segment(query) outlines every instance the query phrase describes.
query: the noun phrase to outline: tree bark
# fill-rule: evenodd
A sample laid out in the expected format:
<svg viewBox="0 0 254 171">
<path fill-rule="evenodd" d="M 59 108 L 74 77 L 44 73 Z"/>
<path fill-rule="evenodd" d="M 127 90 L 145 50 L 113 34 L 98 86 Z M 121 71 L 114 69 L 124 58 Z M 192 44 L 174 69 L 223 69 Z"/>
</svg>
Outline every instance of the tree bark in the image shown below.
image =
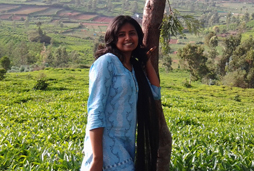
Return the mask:
<svg viewBox="0 0 254 171">
<path fill-rule="evenodd" d="M 159 46 L 160 30 L 160 26 L 162 22 L 165 6 L 166 0 L 146 0 L 146 3 L 144 9 L 143 16 L 142 27 L 144 34 L 144 38 L 143 42 L 146 47 L 149 48 L 156 46 L 157 48 L 153 53 L 151 60 L 156 71 L 159 77 L 158 63 L 159 55 L 158 50 Z M 169 170 L 171 154 L 172 144 L 172 139 L 171 134 L 166 123 L 161 104 L 161 101 L 157 101 L 156 103 L 158 111 L 157 113 L 159 120 L 159 138 L 160 136 L 157 164 L 157 171 L 167 171 Z"/>
</svg>

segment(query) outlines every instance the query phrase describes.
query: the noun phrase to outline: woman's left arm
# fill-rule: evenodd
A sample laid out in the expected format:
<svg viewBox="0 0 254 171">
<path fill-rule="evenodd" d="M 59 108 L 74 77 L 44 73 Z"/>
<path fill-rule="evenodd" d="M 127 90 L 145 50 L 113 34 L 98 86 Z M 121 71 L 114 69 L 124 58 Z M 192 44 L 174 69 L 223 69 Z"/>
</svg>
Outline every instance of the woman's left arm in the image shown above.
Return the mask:
<svg viewBox="0 0 254 171">
<path fill-rule="evenodd" d="M 160 87 L 160 84 L 159 79 L 155 70 L 151 62 L 150 57 L 149 58 L 146 64 L 146 70 L 147 76 L 151 84 L 155 86 Z"/>
</svg>

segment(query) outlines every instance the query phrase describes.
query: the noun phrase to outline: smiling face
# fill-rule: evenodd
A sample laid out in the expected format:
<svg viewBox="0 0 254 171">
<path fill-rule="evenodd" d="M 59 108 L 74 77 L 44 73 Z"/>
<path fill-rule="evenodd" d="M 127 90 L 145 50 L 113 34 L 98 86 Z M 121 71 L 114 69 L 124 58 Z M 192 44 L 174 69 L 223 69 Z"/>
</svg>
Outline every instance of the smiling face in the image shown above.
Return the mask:
<svg viewBox="0 0 254 171">
<path fill-rule="evenodd" d="M 125 57 L 126 55 L 130 56 L 133 50 L 135 50 L 138 45 L 138 35 L 136 30 L 134 26 L 129 23 L 127 23 L 122 26 L 117 34 L 117 41 L 116 46 L 122 53 Z"/>
</svg>

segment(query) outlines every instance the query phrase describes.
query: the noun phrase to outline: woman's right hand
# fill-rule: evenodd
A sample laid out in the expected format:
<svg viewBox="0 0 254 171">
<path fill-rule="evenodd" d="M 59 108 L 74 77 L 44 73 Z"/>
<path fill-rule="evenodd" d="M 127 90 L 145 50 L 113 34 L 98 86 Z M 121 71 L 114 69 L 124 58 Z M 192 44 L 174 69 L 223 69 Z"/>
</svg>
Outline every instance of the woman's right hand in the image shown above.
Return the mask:
<svg viewBox="0 0 254 171">
<path fill-rule="evenodd" d="M 92 163 L 91 164 L 90 171 L 102 171 L 103 163 L 103 159 L 93 159 Z"/>
</svg>

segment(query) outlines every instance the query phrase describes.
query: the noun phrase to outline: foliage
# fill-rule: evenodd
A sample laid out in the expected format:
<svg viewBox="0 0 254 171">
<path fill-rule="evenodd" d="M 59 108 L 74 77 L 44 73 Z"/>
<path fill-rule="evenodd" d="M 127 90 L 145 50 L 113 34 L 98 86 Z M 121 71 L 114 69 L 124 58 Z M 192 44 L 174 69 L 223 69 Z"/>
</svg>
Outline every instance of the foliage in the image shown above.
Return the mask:
<svg viewBox="0 0 254 171">
<path fill-rule="evenodd" d="M 246 12 L 243 17 L 243 19 L 245 22 L 249 22 L 250 18 L 250 14 L 247 12 Z"/>
<path fill-rule="evenodd" d="M 49 83 L 47 83 L 47 79 L 45 74 L 41 73 L 43 74 L 40 74 L 36 82 L 36 83 L 33 88 L 35 90 L 44 90 L 48 87 Z"/>
<path fill-rule="evenodd" d="M 234 100 L 240 102 L 241 102 L 241 100 L 240 95 L 236 94 L 238 95 L 235 95 Z"/>
<path fill-rule="evenodd" d="M 215 59 L 218 55 L 219 54 L 216 48 L 214 47 L 210 47 L 210 50 L 209 48 L 207 55 L 206 53 L 207 59 L 206 65 L 209 71 L 209 72 L 206 78 L 203 79 L 203 81 L 208 81 L 208 79 L 210 83 L 212 81 L 209 79 L 215 80 L 213 79 L 218 79 L 218 75 L 219 75 L 217 72 L 217 67 Z"/>
<path fill-rule="evenodd" d="M 0 68 L 0 80 L 3 80 L 5 78 L 6 70 L 2 68 Z"/>
<path fill-rule="evenodd" d="M 34 87 L 32 88 L 35 90 L 45 90 L 48 86 L 48 82 L 47 84 L 46 80 L 42 79 L 38 79 Z"/>
<path fill-rule="evenodd" d="M 10 69 L 10 59 L 8 57 L 4 56 L 5 57 L 0 58 L 0 63 L 2 67 L 6 70 Z"/>
<path fill-rule="evenodd" d="M 226 75 L 226 69 L 225 71 L 226 65 L 229 62 L 230 58 L 232 55 L 234 51 L 241 42 L 241 35 L 236 35 L 238 36 L 232 36 L 228 37 L 224 40 L 223 41 L 224 50 L 223 48 L 223 54 L 220 60 L 219 59 L 218 67 L 218 71 L 219 75 L 223 76 Z"/>
<path fill-rule="evenodd" d="M 89 69 L 73 69 L 49 68 L 48 70 L 22 73 L 10 73 L 6 75 L 6 79 L 0 82 L 0 170 L 79 170 L 84 155 L 82 152 L 87 120 L 88 76 Z M 171 73 L 160 72 L 162 92 L 162 103 L 167 125 L 172 134 L 173 142 L 170 170 L 253 170 L 254 146 L 254 114 L 253 99 L 254 93 L 253 89 L 245 89 L 223 86 L 211 86 L 203 85 L 197 82 L 193 82 L 191 88 L 185 88 L 182 84 L 189 76 L 189 72 L 174 69 Z M 45 73 L 50 84 L 46 91 L 33 91 L 34 78 L 40 73 Z M 239 95 L 241 102 L 235 100 L 235 95 Z"/>
<path fill-rule="evenodd" d="M 65 47 L 60 46 L 55 50 L 54 55 L 54 65 L 57 66 L 61 66 L 61 65 L 63 66 L 68 63 L 69 59 L 69 57 Z"/>
<path fill-rule="evenodd" d="M 192 33 L 197 34 L 199 33 L 199 30 L 201 26 L 200 22 L 195 18 L 191 15 L 181 15 L 180 12 L 175 9 L 172 11 L 171 9 L 170 14 L 164 16 L 161 26 L 160 33 L 160 41 L 162 44 L 162 48 L 164 53 L 166 54 L 168 53 L 170 49 L 168 43 L 170 39 L 172 36 L 176 36 L 179 34 L 184 35 L 183 31 L 185 27 Z"/>
<path fill-rule="evenodd" d="M 246 73 L 244 70 L 238 69 L 238 70 L 230 72 L 224 76 L 222 82 L 223 80 L 224 85 L 232 86 L 236 87 L 240 87 L 244 88 L 248 86 L 245 81 L 245 77 Z"/>
<path fill-rule="evenodd" d="M 209 51 L 208 49 L 208 54 L 207 55 L 208 59 L 212 60 L 211 61 L 211 65 L 212 63 L 214 66 L 215 61 L 214 60 L 219 54 L 215 47 L 210 47 Z"/>
<path fill-rule="evenodd" d="M 203 27 L 208 26 L 212 26 L 214 24 L 219 23 L 219 21 L 221 17 L 218 13 L 217 11 L 211 11 L 213 12 L 209 12 L 204 14 L 200 16 L 199 20 Z"/>
<path fill-rule="evenodd" d="M 168 55 L 164 55 L 162 60 L 163 60 L 162 64 L 166 69 L 166 71 L 168 71 L 172 70 L 172 58 Z"/>
<path fill-rule="evenodd" d="M 214 47 L 218 45 L 218 39 L 215 33 L 214 32 L 210 32 L 205 36 L 204 43 L 204 44 L 210 47 Z"/>
<path fill-rule="evenodd" d="M 213 30 L 217 35 L 220 31 L 220 28 L 218 26 L 215 26 L 214 25 Z"/>
<path fill-rule="evenodd" d="M 233 54 L 228 63 L 227 68 L 228 73 L 232 72 L 235 73 L 239 73 L 236 80 L 240 80 L 242 82 L 240 87 L 243 87 L 254 88 L 254 72 L 253 74 L 254 66 L 254 45 L 253 47 L 254 42 L 253 38 L 249 38 L 240 44 L 233 52 Z"/>
<path fill-rule="evenodd" d="M 187 79 L 183 82 L 183 86 L 187 88 L 191 88 L 192 87 L 190 81 L 189 83 Z"/>
<path fill-rule="evenodd" d="M 39 26 L 37 31 L 30 32 L 28 36 L 28 39 L 32 42 L 38 42 L 43 43 L 50 44 L 51 38 L 52 37 L 47 36 L 45 32 L 44 34 L 42 30 Z"/>
<path fill-rule="evenodd" d="M 203 47 L 199 45 L 194 45 L 188 44 L 183 48 L 178 50 L 178 54 L 177 52 L 178 57 L 187 63 L 187 67 L 189 70 L 191 74 L 191 76 L 190 80 L 195 80 L 193 81 L 200 80 L 204 77 L 209 73 L 209 71 L 206 65 L 207 59 L 204 54 L 204 49 Z"/>
<path fill-rule="evenodd" d="M 32 27 L 36 27 L 34 25 L 30 24 L 29 28 L 25 32 L 24 28 L 19 27 L 18 26 L 16 30 L 10 29 L 7 24 L 0 27 L 0 41 L 1 39 L 0 48 L 0 56 L 6 56 L 11 60 L 11 65 L 19 67 L 22 65 L 26 66 L 27 65 L 31 65 L 36 64 L 41 67 L 48 66 L 54 67 L 55 58 L 54 54 L 55 50 L 59 47 L 65 47 L 68 54 L 68 66 L 72 65 L 73 66 L 78 64 L 89 65 L 94 61 L 93 55 L 92 54 L 92 50 L 94 45 L 91 40 L 68 36 L 62 36 L 58 34 L 49 34 L 52 39 L 51 44 L 49 45 L 41 43 L 28 41 L 27 37 L 27 31 L 29 33 Z M 16 38 L 17 35 L 19 35 L 19 39 Z M 10 71 L 14 73 L 14 70 Z M 45 28 L 42 29 L 45 30 Z"/>
</svg>

